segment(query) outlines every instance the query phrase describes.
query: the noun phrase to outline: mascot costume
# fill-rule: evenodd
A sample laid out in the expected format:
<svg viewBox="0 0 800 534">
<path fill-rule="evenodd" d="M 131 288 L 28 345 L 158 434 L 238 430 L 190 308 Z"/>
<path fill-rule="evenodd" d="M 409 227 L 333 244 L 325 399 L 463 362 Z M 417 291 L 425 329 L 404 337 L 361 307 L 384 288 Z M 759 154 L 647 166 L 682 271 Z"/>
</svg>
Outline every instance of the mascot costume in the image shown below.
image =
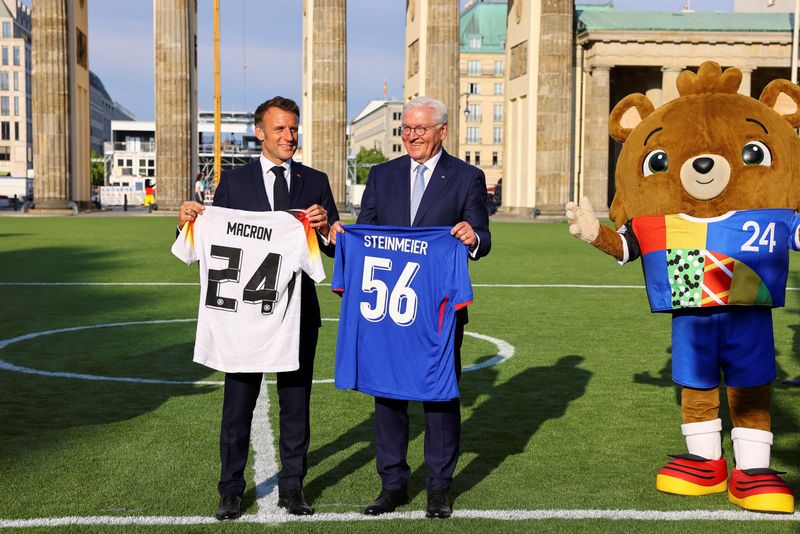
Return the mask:
<svg viewBox="0 0 800 534">
<path fill-rule="evenodd" d="M 781 513 L 794 513 L 794 496 L 786 483 L 769 467 L 772 439 L 770 415 L 771 385 L 776 376 L 771 308 L 783 306 L 789 263 L 789 249 L 800 250 L 798 206 L 800 202 L 800 141 L 794 129 L 800 127 L 800 88 L 785 79 L 769 82 L 758 100 L 737 93 L 742 75 L 736 67 L 722 71 L 717 63 L 705 62 L 696 73 L 684 70 L 677 79 L 679 97 L 656 109 L 646 96 L 632 93 L 617 104 L 609 115 L 609 134 L 623 146 L 616 166 L 616 191 L 609 213 L 618 230 L 600 224 L 587 198 L 566 207 L 571 233 L 624 263 L 641 258 L 648 298 L 652 312 L 669 312 L 672 317 L 672 379 L 681 386 L 682 431 L 689 452 L 675 456 L 657 473 L 656 486 L 662 492 L 684 495 L 702 495 L 727 491 L 731 502 L 748 510 Z M 729 473 L 722 451 L 719 385 L 724 376 L 732 425 L 731 435 L 736 467 Z"/>
</svg>

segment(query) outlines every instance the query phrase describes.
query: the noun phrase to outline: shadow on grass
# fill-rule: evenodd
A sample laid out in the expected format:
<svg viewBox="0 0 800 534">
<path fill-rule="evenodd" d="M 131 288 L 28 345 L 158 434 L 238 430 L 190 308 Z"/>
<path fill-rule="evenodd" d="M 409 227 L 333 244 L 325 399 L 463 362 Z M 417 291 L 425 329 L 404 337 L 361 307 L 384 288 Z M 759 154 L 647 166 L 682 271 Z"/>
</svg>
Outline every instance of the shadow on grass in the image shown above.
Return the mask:
<svg viewBox="0 0 800 534">
<path fill-rule="evenodd" d="M 2 371 L 0 375 L 0 418 L 3 422 L 0 432 L 0 469 L 30 455 L 36 455 L 47 449 L 59 449 L 59 432 L 76 427 L 101 425 L 132 419 L 153 411 L 172 397 L 204 394 L 217 388 L 210 386 L 145 384 L 49 377 Z M 159 361 L 159 366 L 181 368 L 180 380 L 195 381 L 208 376 L 209 370 L 191 363 L 192 343 L 185 343 L 162 348 L 157 351 L 142 354 L 142 362 Z M 139 376 L 146 377 L 146 369 Z M 162 378 L 153 373 L 152 378 Z"/>
<path fill-rule="evenodd" d="M 486 479 L 511 456 L 523 453 L 529 441 L 546 421 L 561 418 L 565 413 L 570 403 L 584 395 L 592 373 L 579 367 L 585 358 L 575 355 L 567 355 L 562 357 L 553 365 L 528 368 L 502 383 L 496 384 L 499 371 L 495 366 L 482 371 L 481 381 L 466 381 L 462 388 L 462 398 L 465 406 L 474 404 L 480 395 L 488 394 L 488 399 L 475 406 L 469 416 L 462 424 L 461 451 L 477 455 L 456 474 L 451 495 L 453 500 L 460 494 L 468 491 Z"/>
</svg>

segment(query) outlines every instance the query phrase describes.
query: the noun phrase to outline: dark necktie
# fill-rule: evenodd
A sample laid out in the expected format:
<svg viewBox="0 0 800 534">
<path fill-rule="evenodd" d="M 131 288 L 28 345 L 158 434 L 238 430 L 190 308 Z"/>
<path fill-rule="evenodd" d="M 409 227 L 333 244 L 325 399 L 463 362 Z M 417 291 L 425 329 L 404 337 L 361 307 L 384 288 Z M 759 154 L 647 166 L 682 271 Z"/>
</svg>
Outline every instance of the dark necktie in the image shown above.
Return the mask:
<svg viewBox="0 0 800 534">
<path fill-rule="evenodd" d="M 284 173 L 284 167 L 280 166 L 274 166 L 271 170 L 275 176 L 275 179 L 273 193 L 273 211 L 281 211 L 289 209 L 289 194 L 288 185 Z"/>
</svg>

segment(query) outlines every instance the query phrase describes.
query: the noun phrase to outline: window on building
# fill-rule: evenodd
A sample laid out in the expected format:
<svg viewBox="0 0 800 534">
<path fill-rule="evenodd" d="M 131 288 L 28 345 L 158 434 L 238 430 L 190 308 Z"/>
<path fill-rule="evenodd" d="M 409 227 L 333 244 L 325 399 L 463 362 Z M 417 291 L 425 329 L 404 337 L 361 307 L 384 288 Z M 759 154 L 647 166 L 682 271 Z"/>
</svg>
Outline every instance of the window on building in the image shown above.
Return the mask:
<svg viewBox="0 0 800 534">
<path fill-rule="evenodd" d="M 493 130 L 493 140 L 494 144 L 501 144 L 502 142 L 502 127 L 494 127 Z"/>
<path fill-rule="evenodd" d="M 493 107 L 493 120 L 496 122 L 501 122 L 503 119 L 503 104 L 501 103 L 495 103 Z"/>
<path fill-rule="evenodd" d="M 150 159 L 148 161 L 148 166 L 151 167 L 155 167 L 155 161 L 156 160 Z"/>
<path fill-rule="evenodd" d="M 5 140 L 10 140 L 10 122 L 6 121 L 2 121 L 1 123 L 0 121 L 0 139 Z"/>
<path fill-rule="evenodd" d="M 466 151 L 465 154 L 465 159 L 466 163 L 470 163 L 471 161 L 471 155 L 470 151 Z"/>
<path fill-rule="evenodd" d="M 392 147 L 392 151 L 393 153 L 397 153 L 401 152 L 402 148 L 400 144 L 393 144 Z"/>
<path fill-rule="evenodd" d="M 499 163 L 498 158 L 498 152 L 492 152 L 492 167 L 498 167 Z"/>
<path fill-rule="evenodd" d="M 480 152 L 476 151 L 475 154 L 475 164 L 476 166 L 480 166 L 481 163 L 480 158 Z"/>
<path fill-rule="evenodd" d="M 19 116 L 19 97 L 14 95 L 13 100 L 14 112 L 14 116 Z"/>
<path fill-rule="evenodd" d="M 117 166 L 120 167 L 124 166 L 124 160 L 122 159 L 117 159 Z"/>
<path fill-rule="evenodd" d="M 469 94 L 480 94 L 480 83 L 468 83 L 468 89 L 467 89 Z"/>
<path fill-rule="evenodd" d="M 0 161 L 10 161 L 10 147 L 4 146 L 5 147 L 0 147 Z"/>
<path fill-rule="evenodd" d="M 15 141 L 19 141 L 19 122 L 15 122 L 14 125 L 14 139 Z"/>
<path fill-rule="evenodd" d="M 402 112 L 393 112 L 393 120 L 401 120 L 402 118 Z"/>
<path fill-rule="evenodd" d="M 470 38 L 470 48 L 476 50 L 481 48 L 482 40 L 483 39 L 479 36 L 475 36 L 475 37 Z"/>
<path fill-rule="evenodd" d="M 131 159 L 127 159 L 126 162 L 126 166 L 129 167 L 133 167 L 133 160 Z"/>
<path fill-rule="evenodd" d="M 10 113 L 9 105 L 10 107 L 10 100 L 8 96 L 2 96 L 0 99 L 0 115 L 4 116 L 8 116 Z"/>
<path fill-rule="evenodd" d="M 9 72 L 5 71 L 0 71 L 0 90 L 4 90 L 5 91 L 9 90 Z"/>
<path fill-rule="evenodd" d="M 8 47 L 3 45 L 2 50 L 2 65 L 5 65 L 4 66 L 9 64 L 9 60 Z"/>
<path fill-rule="evenodd" d="M 494 95 L 502 95 L 503 93 L 503 84 L 501 83 L 495 83 L 494 86 Z"/>
<path fill-rule="evenodd" d="M 480 104 L 468 104 L 467 109 L 467 119 L 470 121 L 481 121 L 481 108 Z"/>
<path fill-rule="evenodd" d="M 503 60 L 495 60 L 494 65 L 494 74 L 500 76 L 504 74 L 504 64 Z"/>
<path fill-rule="evenodd" d="M 5 38 L 13 38 L 11 22 L 9 21 L 4 21 L 2 24 L 2 37 Z"/>
<path fill-rule="evenodd" d="M 139 162 L 139 166 L 142 167 L 146 167 L 146 160 L 144 159 L 140 159 Z"/>
<path fill-rule="evenodd" d="M 13 90 L 18 92 L 19 88 L 19 74 L 16 70 L 14 73 L 13 71 Z"/>
<path fill-rule="evenodd" d="M 13 65 L 18 66 L 20 65 L 20 47 L 16 46 L 14 47 L 13 48 Z"/>
<path fill-rule="evenodd" d="M 468 60 L 468 75 L 481 75 L 481 65 L 480 60 Z"/>
<path fill-rule="evenodd" d="M 480 128 L 476 127 L 467 127 L 467 144 L 480 144 Z"/>
</svg>

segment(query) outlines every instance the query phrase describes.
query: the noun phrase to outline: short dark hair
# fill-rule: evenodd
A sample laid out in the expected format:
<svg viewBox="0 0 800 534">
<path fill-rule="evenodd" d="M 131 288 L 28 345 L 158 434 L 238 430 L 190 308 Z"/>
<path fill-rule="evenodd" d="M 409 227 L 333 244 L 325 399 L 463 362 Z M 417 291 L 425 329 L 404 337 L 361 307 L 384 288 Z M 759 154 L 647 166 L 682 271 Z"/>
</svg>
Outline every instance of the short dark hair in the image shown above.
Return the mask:
<svg viewBox="0 0 800 534">
<path fill-rule="evenodd" d="M 296 102 L 287 98 L 279 96 L 275 96 L 259 105 L 254 112 L 254 124 L 258 125 L 262 120 L 264 115 L 270 107 L 276 107 L 287 112 L 294 113 L 299 119 L 299 108 Z"/>
</svg>

